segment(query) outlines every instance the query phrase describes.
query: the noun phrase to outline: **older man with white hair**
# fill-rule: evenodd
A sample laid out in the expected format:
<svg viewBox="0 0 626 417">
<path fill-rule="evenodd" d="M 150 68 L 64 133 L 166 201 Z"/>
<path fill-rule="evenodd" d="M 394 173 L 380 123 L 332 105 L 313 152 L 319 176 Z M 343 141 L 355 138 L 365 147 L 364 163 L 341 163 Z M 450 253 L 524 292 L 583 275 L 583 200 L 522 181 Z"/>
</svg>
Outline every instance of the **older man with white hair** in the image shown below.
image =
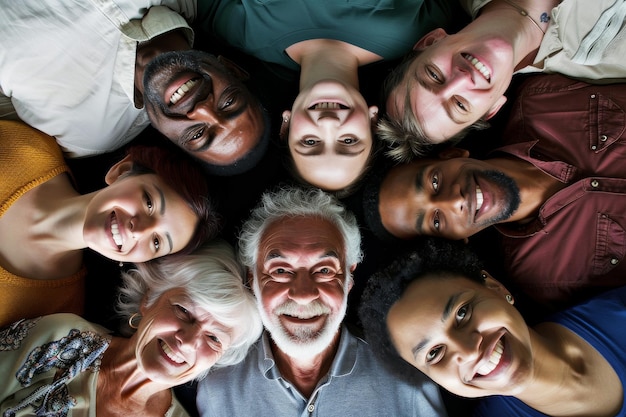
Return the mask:
<svg viewBox="0 0 626 417">
<path fill-rule="evenodd" d="M 351 334 L 342 323 L 347 307 L 348 294 L 353 284 L 352 273 L 362 258 L 360 233 L 355 218 L 332 196 L 316 189 L 283 188 L 277 191 L 266 193 L 243 227 L 239 239 L 241 260 L 248 268 L 249 277 L 265 327 L 264 333 L 243 363 L 236 366 L 218 370 L 199 383 L 196 401 L 201 416 L 245 415 L 266 416 L 332 416 L 341 415 L 376 416 L 442 416 L 446 413 L 438 388 L 420 376 L 407 379 L 393 374 L 376 359 L 366 342 Z"/>
</svg>

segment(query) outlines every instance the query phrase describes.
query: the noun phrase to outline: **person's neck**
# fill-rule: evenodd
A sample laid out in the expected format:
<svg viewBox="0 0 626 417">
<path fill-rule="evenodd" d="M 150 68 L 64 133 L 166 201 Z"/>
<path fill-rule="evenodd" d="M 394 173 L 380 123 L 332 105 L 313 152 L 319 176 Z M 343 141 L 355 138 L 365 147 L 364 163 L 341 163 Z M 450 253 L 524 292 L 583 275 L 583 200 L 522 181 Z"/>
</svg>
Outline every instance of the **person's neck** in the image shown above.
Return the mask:
<svg viewBox="0 0 626 417">
<path fill-rule="evenodd" d="M 35 219 L 31 226 L 31 235 L 36 236 L 39 244 L 45 245 L 49 248 L 56 248 L 55 252 L 65 252 L 82 249 L 86 247 L 83 237 L 83 228 L 88 204 L 94 194 L 80 195 L 64 176 L 57 176 L 36 189 L 29 195 L 32 199 L 31 206 L 36 210 Z"/>
<path fill-rule="evenodd" d="M 358 70 L 360 63 L 358 56 L 353 50 L 354 46 L 343 42 L 331 40 L 319 39 L 315 39 L 293 45 L 287 49 L 288 54 L 301 66 L 300 79 L 300 90 L 310 87 L 322 80 L 333 79 L 352 86 L 358 90 L 359 89 Z"/>
<path fill-rule="evenodd" d="M 332 342 L 325 350 L 318 354 L 310 357 L 293 357 L 286 354 L 272 342 L 270 342 L 276 364 L 283 378 L 293 384 L 304 397 L 310 398 L 319 382 L 329 371 L 338 349 L 341 330 L 339 330 Z"/>
<path fill-rule="evenodd" d="M 473 30 L 486 31 L 497 34 L 510 44 L 514 53 L 515 71 L 532 64 L 549 23 L 540 21 L 541 13 L 550 13 L 551 9 L 558 4 L 558 0 L 541 1 L 533 0 L 511 0 L 518 7 L 515 7 L 503 0 L 493 0 L 482 8 L 479 16 L 462 31 L 469 28 Z M 520 9 L 525 11 L 530 15 L 524 16 L 520 13 Z"/>
<path fill-rule="evenodd" d="M 173 51 L 180 51 L 189 50 L 191 47 L 181 31 L 175 30 L 158 36 L 146 42 L 139 44 L 136 51 L 135 70 L 135 106 L 139 108 L 143 107 L 143 78 L 146 66 L 157 56 L 163 53 Z"/>
<path fill-rule="evenodd" d="M 172 401 L 170 386 L 153 381 L 143 374 L 138 366 L 135 348 L 135 336 L 130 338 L 113 337 L 109 346 L 103 356 L 98 379 L 98 415 L 138 415 L 147 414 L 149 409 L 151 415 L 157 415 L 164 416 Z"/>
<path fill-rule="evenodd" d="M 514 157 L 499 157 L 488 160 L 489 162 L 502 172 L 513 179 L 519 189 L 520 195 L 520 206 L 506 222 L 526 222 L 535 218 L 541 206 L 553 195 L 565 186 L 562 182 L 545 173 L 527 161 Z"/>
<path fill-rule="evenodd" d="M 605 359 L 592 347 L 566 328 L 556 323 L 546 322 L 538 325 L 530 330 L 532 356 L 532 377 L 525 383 L 519 385 L 519 389 L 512 395 L 528 405 L 546 414 L 555 416 L 614 415 L 618 412 L 624 394 L 619 385 L 619 378 Z M 612 385 L 609 389 L 606 384 Z"/>
</svg>

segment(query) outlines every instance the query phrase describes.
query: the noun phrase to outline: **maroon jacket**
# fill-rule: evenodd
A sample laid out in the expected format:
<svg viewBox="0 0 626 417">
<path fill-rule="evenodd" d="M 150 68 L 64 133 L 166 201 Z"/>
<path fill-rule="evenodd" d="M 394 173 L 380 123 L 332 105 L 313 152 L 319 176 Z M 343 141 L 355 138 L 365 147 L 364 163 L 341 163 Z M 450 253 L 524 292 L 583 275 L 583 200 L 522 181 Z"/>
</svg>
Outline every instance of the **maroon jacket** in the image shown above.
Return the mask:
<svg viewBox="0 0 626 417">
<path fill-rule="evenodd" d="M 555 74 L 533 76 L 521 85 L 504 133 L 504 145 L 495 151 L 510 154 L 525 160 L 567 185 L 543 204 L 536 220 L 521 227 L 514 224 L 501 224 L 496 227 L 502 235 L 505 263 L 509 277 L 526 293 L 536 301 L 559 307 L 570 305 L 604 290 L 626 284 L 626 84 L 590 85 Z"/>
</svg>

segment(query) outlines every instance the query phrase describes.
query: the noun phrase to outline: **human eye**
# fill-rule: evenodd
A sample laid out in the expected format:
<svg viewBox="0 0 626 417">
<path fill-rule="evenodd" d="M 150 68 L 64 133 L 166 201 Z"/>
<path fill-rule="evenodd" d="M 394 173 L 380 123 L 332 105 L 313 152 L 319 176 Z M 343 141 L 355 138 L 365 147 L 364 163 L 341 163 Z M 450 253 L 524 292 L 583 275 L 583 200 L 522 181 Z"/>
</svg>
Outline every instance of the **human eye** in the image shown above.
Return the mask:
<svg viewBox="0 0 626 417">
<path fill-rule="evenodd" d="M 318 141 L 314 139 L 310 138 L 303 138 L 300 142 L 303 146 L 308 147 L 312 147 L 318 144 Z"/>
<path fill-rule="evenodd" d="M 159 237 L 155 235 L 152 239 L 152 243 L 155 249 L 155 251 L 158 251 L 160 248 L 160 241 Z"/>
<path fill-rule="evenodd" d="M 345 145 L 352 145 L 356 144 L 359 140 L 357 138 L 353 137 L 347 137 L 342 139 L 341 138 L 341 143 Z"/>
<path fill-rule="evenodd" d="M 179 304 L 175 304 L 174 306 L 177 317 L 178 317 L 184 320 L 190 320 L 191 318 L 191 314 L 188 309 L 187 309 L 183 306 Z"/>
<path fill-rule="evenodd" d="M 453 103 L 462 113 L 467 113 L 469 110 L 467 105 L 465 101 L 462 97 L 456 96 L 452 97 Z"/>
<path fill-rule="evenodd" d="M 277 267 L 270 270 L 270 276 L 275 279 L 280 280 L 288 280 L 291 276 L 291 271 L 285 268 L 281 267 Z"/>
<path fill-rule="evenodd" d="M 146 207 L 148 211 L 148 214 L 152 214 L 154 208 L 152 199 L 150 194 L 146 191 L 144 191 L 144 200 Z"/>
<path fill-rule="evenodd" d="M 426 363 L 432 364 L 433 363 L 439 358 L 442 351 L 443 351 L 443 347 L 442 346 L 438 346 L 426 352 Z"/>
<path fill-rule="evenodd" d="M 467 316 L 467 319 L 470 312 L 470 309 L 469 304 L 465 304 L 461 306 L 460 306 L 458 310 L 456 311 L 455 316 L 456 319 L 458 323 L 459 323 L 466 319 Z"/>
<path fill-rule="evenodd" d="M 197 140 L 202 137 L 206 129 L 207 128 L 203 127 L 199 129 L 195 131 L 195 132 L 190 138 L 190 140 Z"/>
<path fill-rule="evenodd" d="M 426 73 L 429 79 L 433 81 L 438 84 L 443 84 L 443 78 L 439 71 L 434 67 L 428 64 L 425 68 Z"/>
<path fill-rule="evenodd" d="M 239 101 L 240 93 L 239 88 L 233 87 L 225 90 L 221 97 L 219 107 L 220 111 L 234 111 L 238 109 L 237 105 Z"/>
<path fill-rule="evenodd" d="M 207 126 L 203 126 L 191 131 L 190 131 L 186 139 L 182 141 L 182 147 L 187 150 L 192 151 L 202 148 L 202 147 L 206 141 Z"/>
<path fill-rule="evenodd" d="M 440 214 L 439 210 L 436 210 L 433 219 L 433 225 L 434 229 L 438 232 L 440 231 L 441 223 Z"/>
<path fill-rule="evenodd" d="M 437 192 L 439 191 L 439 175 L 438 173 L 434 173 L 432 176 L 431 180 L 432 186 L 434 191 Z"/>
</svg>

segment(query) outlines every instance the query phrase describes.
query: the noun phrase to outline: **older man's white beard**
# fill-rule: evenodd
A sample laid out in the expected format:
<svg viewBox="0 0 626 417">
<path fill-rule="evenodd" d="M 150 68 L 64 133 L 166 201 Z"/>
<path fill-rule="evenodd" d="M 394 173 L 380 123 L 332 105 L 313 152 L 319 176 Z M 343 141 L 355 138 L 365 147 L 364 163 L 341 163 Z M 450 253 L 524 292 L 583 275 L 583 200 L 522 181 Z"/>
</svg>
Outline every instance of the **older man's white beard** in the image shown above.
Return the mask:
<svg viewBox="0 0 626 417">
<path fill-rule="evenodd" d="M 316 300 L 305 306 L 299 305 L 293 301 L 289 301 L 276 308 L 272 317 L 264 310 L 256 281 L 253 287 L 258 308 L 264 325 L 278 348 L 290 357 L 301 359 L 307 359 L 319 354 L 329 347 L 338 331 L 347 311 L 348 290 L 344 287 L 344 294 L 341 309 L 334 314 L 330 313 L 330 308 Z M 297 317 L 308 318 L 318 316 L 321 311 L 326 311 L 327 318 L 321 330 L 315 332 L 307 326 L 300 327 L 294 333 L 290 333 L 280 324 L 279 315 L 286 313 Z M 294 313 L 297 307 L 298 313 Z"/>
</svg>

